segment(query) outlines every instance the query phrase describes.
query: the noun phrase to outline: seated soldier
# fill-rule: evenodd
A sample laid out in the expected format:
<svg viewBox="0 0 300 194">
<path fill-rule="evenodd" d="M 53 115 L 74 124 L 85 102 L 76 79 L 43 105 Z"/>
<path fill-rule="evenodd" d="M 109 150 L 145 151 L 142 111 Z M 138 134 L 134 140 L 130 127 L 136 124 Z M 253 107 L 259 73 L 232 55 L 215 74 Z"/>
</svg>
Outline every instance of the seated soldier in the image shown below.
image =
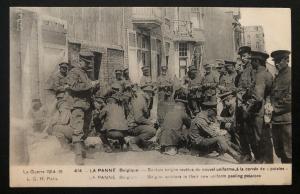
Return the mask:
<svg viewBox="0 0 300 194">
<path fill-rule="evenodd" d="M 163 123 L 162 124 L 160 133 L 158 135 L 158 141 L 161 146 L 163 153 L 170 155 L 176 155 L 177 153 L 177 149 L 187 143 L 188 128 L 190 127 L 191 121 L 189 117 L 188 116 L 186 108 L 187 104 L 187 91 L 186 91 L 182 88 L 178 90 L 177 90 L 174 95 L 175 104 L 173 108 L 167 112 L 166 116 Z M 187 128 L 183 129 L 183 127 L 184 126 Z"/>
<path fill-rule="evenodd" d="M 98 116 L 98 119 L 103 122 L 102 128 L 100 131 L 100 139 L 101 139 L 104 146 L 106 152 L 112 152 L 112 148 L 108 139 L 118 140 L 121 148 L 122 150 L 126 150 L 127 148 L 125 140 L 125 136 L 127 136 L 128 128 L 128 126 L 127 121 L 125 117 L 124 110 L 121 103 L 120 94 L 118 93 L 112 93 L 114 94 L 109 94 L 106 98 L 106 103 L 107 103 L 104 107 L 100 112 Z"/>
<path fill-rule="evenodd" d="M 222 154 L 227 153 L 232 156 L 235 160 L 240 161 L 240 154 L 235 150 L 230 141 L 230 136 L 226 130 L 221 130 L 218 125 L 216 121 L 216 99 L 211 99 L 203 104 L 204 110 L 196 115 L 196 116 L 192 122 L 190 129 L 191 129 L 190 134 L 192 149 L 199 151 L 203 151 L 207 153 L 212 151 L 216 151 Z"/>
<path fill-rule="evenodd" d="M 239 145 L 239 137 L 236 130 L 235 119 L 235 100 L 234 96 L 235 92 L 227 92 L 219 96 L 221 100 L 223 105 L 223 109 L 218 119 L 220 123 L 220 128 L 223 129 L 227 130 L 231 136 L 231 139 L 234 144 Z"/>
<path fill-rule="evenodd" d="M 134 93 L 132 93 L 132 97 L 129 106 L 130 111 L 128 115 L 128 121 L 129 127 L 128 134 L 134 137 L 129 140 L 129 149 L 133 151 L 141 151 L 143 150 L 139 147 L 142 147 L 146 148 L 147 146 L 148 140 L 155 136 L 156 130 L 153 126 L 155 125 L 153 124 L 149 118 L 150 114 L 149 101 L 147 101 L 147 96 L 141 89 L 134 87 Z"/>
</svg>

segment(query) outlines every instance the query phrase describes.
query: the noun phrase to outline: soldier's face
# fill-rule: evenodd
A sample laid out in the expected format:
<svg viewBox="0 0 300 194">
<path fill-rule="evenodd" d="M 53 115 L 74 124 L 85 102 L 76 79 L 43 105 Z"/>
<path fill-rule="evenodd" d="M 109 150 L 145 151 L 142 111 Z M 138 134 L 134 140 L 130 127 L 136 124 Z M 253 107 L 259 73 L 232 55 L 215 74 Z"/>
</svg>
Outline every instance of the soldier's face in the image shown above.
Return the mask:
<svg viewBox="0 0 300 194">
<path fill-rule="evenodd" d="M 283 58 L 279 60 L 275 60 L 275 66 L 278 71 L 280 71 L 281 70 L 287 66 L 288 66 L 289 61 L 289 57 L 284 57 L 286 58 Z"/>
<path fill-rule="evenodd" d="M 144 70 L 143 73 L 144 76 L 149 76 L 150 74 L 150 72 L 148 70 Z"/>
<path fill-rule="evenodd" d="M 120 73 L 119 73 L 114 74 L 116 75 L 116 79 L 119 80 L 122 78 L 122 74 Z"/>
<path fill-rule="evenodd" d="M 228 67 L 227 65 L 227 71 L 231 73 L 234 71 L 233 65 L 229 65 Z"/>
<path fill-rule="evenodd" d="M 241 59 L 244 64 L 250 62 L 251 58 L 250 60 L 250 53 L 244 53 L 241 55 Z"/>
<path fill-rule="evenodd" d="M 129 78 L 129 72 L 127 70 L 123 72 L 123 76 L 126 78 Z"/>
<path fill-rule="evenodd" d="M 64 75 L 66 75 L 68 70 L 68 68 L 66 67 L 61 67 L 59 68 L 61 73 Z"/>
<path fill-rule="evenodd" d="M 166 70 L 162 70 L 162 75 L 166 75 Z"/>
<path fill-rule="evenodd" d="M 206 75 L 207 73 L 208 75 L 211 71 L 211 68 L 209 67 L 207 68 L 205 68 Z"/>
</svg>

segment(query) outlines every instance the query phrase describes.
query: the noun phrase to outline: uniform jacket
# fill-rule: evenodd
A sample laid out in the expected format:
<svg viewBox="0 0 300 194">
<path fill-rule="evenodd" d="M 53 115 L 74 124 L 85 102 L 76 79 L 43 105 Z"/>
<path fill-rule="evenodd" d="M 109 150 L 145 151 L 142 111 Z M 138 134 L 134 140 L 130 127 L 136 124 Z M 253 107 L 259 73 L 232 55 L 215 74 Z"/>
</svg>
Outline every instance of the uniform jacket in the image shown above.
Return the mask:
<svg viewBox="0 0 300 194">
<path fill-rule="evenodd" d="M 244 89 L 251 88 L 249 87 L 253 86 L 254 80 L 255 82 L 254 71 L 251 65 L 252 64 L 248 64 L 240 76 L 238 83 L 238 88 Z"/>
<path fill-rule="evenodd" d="M 204 76 L 202 80 L 202 84 L 201 84 L 204 88 L 203 94 L 205 97 L 212 96 L 216 95 L 216 88 L 219 82 L 219 78 L 213 73 L 209 73 L 211 74 L 205 75 Z"/>
<path fill-rule="evenodd" d="M 236 75 L 235 73 L 231 74 L 228 73 L 220 77 L 219 84 L 220 87 L 219 88 L 221 92 L 222 94 L 222 92 L 226 92 L 234 90 L 235 86 L 235 79 Z"/>
<path fill-rule="evenodd" d="M 257 100 L 262 102 L 262 106 L 258 113 L 259 116 L 263 116 L 264 114 L 264 106 L 266 98 L 269 98 L 271 90 L 273 79 L 272 75 L 268 72 L 266 68 L 261 66 L 258 66 L 257 70 L 255 72 L 255 78 L 254 95 L 256 96 Z"/>
<path fill-rule="evenodd" d="M 190 127 L 191 121 L 186 112 L 185 107 L 175 104 L 173 108 L 169 111 L 167 113 L 164 119 L 164 121 L 162 125 L 162 130 L 181 130 L 184 124 L 188 129 Z"/>
<path fill-rule="evenodd" d="M 203 140 L 204 138 L 208 138 L 220 136 L 224 135 L 224 130 L 221 130 L 215 126 L 217 126 L 216 124 L 218 123 L 213 123 L 209 120 L 207 115 L 207 111 L 203 111 L 199 113 L 198 113 L 192 122 L 190 129 L 191 129 L 190 135 L 192 142 L 197 143 L 197 144 Z"/>
<path fill-rule="evenodd" d="M 57 72 L 53 77 L 53 83 L 52 88 L 55 92 L 57 98 L 62 98 L 64 97 L 65 89 L 64 87 L 67 83 L 67 77 L 62 75 L 60 72 Z"/>
<path fill-rule="evenodd" d="M 88 77 L 87 73 L 79 67 L 75 67 L 69 71 L 67 78 L 67 82 L 69 86 L 69 93 L 72 98 L 71 99 L 74 108 L 81 108 L 85 110 L 89 109 L 90 105 L 91 92 L 92 86 L 91 81 Z"/>
<path fill-rule="evenodd" d="M 117 130 L 128 130 L 128 125 L 124 112 L 123 107 L 118 105 L 118 104 L 113 103 L 109 103 L 100 111 L 99 118 L 101 120 L 103 120 L 103 129 L 110 130 L 114 129 Z"/>
<path fill-rule="evenodd" d="M 202 97 L 202 77 L 198 74 L 197 74 L 195 79 L 193 79 L 193 80 L 189 78 L 188 86 L 189 90 L 189 94 L 190 98 L 194 98 L 198 99 Z"/>
<path fill-rule="evenodd" d="M 291 71 L 290 67 L 286 67 L 286 68 L 279 72 L 277 76 L 275 77 L 272 88 L 271 93 L 271 102 L 274 109 L 272 120 L 272 123 L 277 124 L 290 124 L 291 122 Z"/>
<path fill-rule="evenodd" d="M 130 113 L 129 114 L 127 118 L 128 118 L 128 122 L 130 127 L 135 127 L 139 125 L 148 125 L 152 124 L 149 118 L 150 116 L 149 106 L 147 101 L 146 94 L 143 93 L 143 91 L 139 90 L 136 93 L 136 97 L 132 98 L 130 103 L 129 104 Z"/>
</svg>

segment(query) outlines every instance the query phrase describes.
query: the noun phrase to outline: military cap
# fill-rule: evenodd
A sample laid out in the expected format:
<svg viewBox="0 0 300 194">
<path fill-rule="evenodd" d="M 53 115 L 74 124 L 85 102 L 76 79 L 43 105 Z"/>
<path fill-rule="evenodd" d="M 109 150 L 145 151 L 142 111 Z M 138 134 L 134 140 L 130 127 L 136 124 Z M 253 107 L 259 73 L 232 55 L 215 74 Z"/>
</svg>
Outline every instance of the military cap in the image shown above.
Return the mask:
<svg viewBox="0 0 300 194">
<path fill-rule="evenodd" d="M 119 83 L 115 82 L 114 82 L 111 87 L 114 91 L 115 90 L 121 91 L 122 87 Z"/>
<path fill-rule="evenodd" d="M 146 71 L 150 70 L 150 67 L 148 66 L 144 66 L 140 69 L 142 69 L 142 71 Z"/>
<path fill-rule="evenodd" d="M 209 99 L 209 100 L 204 101 L 202 104 L 208 107 L 213 107 L 217 106 L 217 101 L 216 96 L 211 96 Z"/>
<path fill-rule="evenodd" d="M 215 65 L 212 63 L 213 64 L 207 63 L 206 64 L 205 63 L 203 67 L 205 68 L 205 69 L 213 67 Z"/>
<path fill-rule="evenodd" d="M 167 70 L 167 66 L 163 65 L 165 66 L 161 66 L 162 71 L 163 70 Z"/>
<path fill-rule="evenodd" d="M 115 73 L 122 73 L 124 71 L 122 69 L 118 68 L 116 70 L 115 68 Z"/>
<path fill-rule="evenodd" d="M 234 94 L 235 96 L 235 92 L 231 91 L 227 92 L 226 92 L 222 94 L 219 96 L 221 100 L 222 101 L 223 101 L 231 97 L 233 97 Z"/>
<path fill-rule="evenodd" d="M 251 48 L 248 46 L 243 46 L 239 48 L 238 53 L 240 55 L 244 54 L 245 53 L 250 53 L 251 52 Z"/>
<path fill-rule="evenodd" d="M 59 62 L 59 67 L 66 67 L 66 68 L 70 67 L 70 64 L 67 62 L 61 62 L 60 64 Z"/>
<path fill-rule="evenodd" d="M 268 58 L 269 58 L 269 55 L 266 53 L 258 51 L 251 51 L 251 59 L 258 59 L 264 61 Z"/>
<path fill-rule="evenodd" d="M 223 61 L 225 60 L 217 59 L 216 60 L 216 64 L 217 62 L 216 67 L 216 68 L 220 68 L 224 67 L 225 62 Z"/>
<path fill-rule="evenodd" d="M 91 59 L 94 55 L 92 52 L 88 51 L 80 51 L 79 56 L 79 58 L 87 62 L 92 62 L 92 59 Z"/>
<path fill-rule="evenodd" d="M 141 90 L 146 91 L 153 92 L 153 90 L 152 86 L 148 85 L 145 86 L 141 88 L 143 89 Z"/>
<path fill-rule="evenodd" d="M 271 56 L 273 59 L 274 60 L 283 59 L 281 58 L 287 57 L 289 56 L 291 52 L 287 50 L 275 50 L 277 51 L 273 51 L 271 54 Z"/>
<path fill-rule="evenodd" d="M 127 65 L 126 64 L 123 68 L 123 71 L 128 71 L 129 69 Z"/>
<path fill-rule="evenodd" d="M 233 61 L 225 60 L 224 63 L 225 61 L 225 66 L 235 65 L 235 62 Z"/>
</svg>

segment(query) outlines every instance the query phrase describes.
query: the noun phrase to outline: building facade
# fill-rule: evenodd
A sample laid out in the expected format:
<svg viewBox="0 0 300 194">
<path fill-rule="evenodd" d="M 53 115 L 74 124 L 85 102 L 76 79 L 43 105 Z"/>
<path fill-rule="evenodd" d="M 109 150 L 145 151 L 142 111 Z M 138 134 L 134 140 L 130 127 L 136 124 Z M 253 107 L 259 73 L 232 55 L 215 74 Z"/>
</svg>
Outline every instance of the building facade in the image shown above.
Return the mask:
<svg viewBox="0 0 300 194">
<path fill-rule="evenodd" d="M 264 52 L 266 51 L 265 49 L 264 32 L 263 27 L 261 26 L 244 26 L 243 29 L 243 45 L 251 47 L 252 51 L 253 50 Z"/>
<path fill-rule="evenodd" d="M 92 80 L 98 79 L 102 82 L 110 83 L 114 78 L 114 69 L 128 65 L 131 79 L 138 84 L 142 74 L 141 68 L 148 65 L 151 69 L 151 77 L 155 81 L 160 74 L 160 66 L 167 66 L 169 75 L 181 78 L 185 76 L 188 68 L 192 63 L 200 68 L 208 60 L 223 59 L 234 60 L 236 51 L 240 43 L 240 34 L 238 30 L 240 14 L 237 8 L 174 7 L 76 7 L 49 7 L 27 8 L 10 8 L 10 38 L 11 42 L 10 53 L 10 62 L 11 72 L 10 76 L 11 90 L 11 101 L 12 109 L 19 113 L 26 113 L 33 98 L 40 98 L 42 102 L 48 104 L 53 101 L 54 96 L 49 94 L 47 87 L 47 81 L 51 78 L 51 74 L 58 70 L 57 66 L 61 61 L 77 62 L 80 50 L 91 50 L 94 54 L 94 68 L 89 75 Z M 20 103 L 20 98 L 24 100 Z"/>
</svg>

